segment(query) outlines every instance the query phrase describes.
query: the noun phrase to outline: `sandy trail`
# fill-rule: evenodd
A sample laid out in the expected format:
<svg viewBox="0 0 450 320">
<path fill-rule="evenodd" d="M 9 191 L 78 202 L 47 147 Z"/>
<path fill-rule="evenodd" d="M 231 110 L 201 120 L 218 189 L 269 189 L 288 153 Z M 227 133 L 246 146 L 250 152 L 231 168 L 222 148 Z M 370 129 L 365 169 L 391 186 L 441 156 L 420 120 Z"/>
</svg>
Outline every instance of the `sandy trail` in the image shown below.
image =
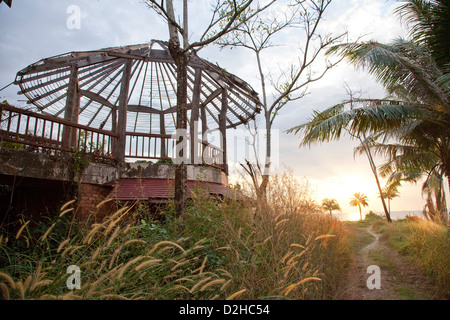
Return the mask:
<svg viewBox="0 0 450 320">
<path fill-rule="evenodd" d="M 347 286 L 336 295 L 335 300 L 391 300 L 410 299 L 427 300 L 432 298 L 428 293 L 429 289 L 428 284 L 424 276 L 403 256 L 394 250 L 386 243 L 380 239 L 380 235 L 376 233 L 370 227 L 364 230 L 373 236 L 374 240 L 355 254 L 354 263 L 349 272 Z M 368 267 L 372 265 L 380 267 L 380 289 L 369 289 L 367 285 L 368 278 L 372 276 L 372 272 L 368 273 Z"/>
</svg>

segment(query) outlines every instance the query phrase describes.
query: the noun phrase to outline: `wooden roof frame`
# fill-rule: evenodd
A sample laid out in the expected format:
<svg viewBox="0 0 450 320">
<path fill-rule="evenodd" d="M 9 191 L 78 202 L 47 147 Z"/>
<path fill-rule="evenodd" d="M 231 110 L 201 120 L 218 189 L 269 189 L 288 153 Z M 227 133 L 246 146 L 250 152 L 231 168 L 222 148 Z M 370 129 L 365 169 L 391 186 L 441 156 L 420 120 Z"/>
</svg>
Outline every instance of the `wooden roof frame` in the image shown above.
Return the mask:
<svg viewBox="0 0 450 320">
<path fill-rule="evenodd" d="M 118 121 L 125 121 L 126 131 L 152 133 L 152 129 L 164 133 L 176 124 L 176 68 L 168 49 L 168 42 L 153 40 L 149 43 L 81 52 L 72 52 L 44 59 L 32 64 L 18 72 L 15 81 L 20 88 L 19 94 L 24 94 L 33 105 L 44 114 L 63 117 L 67 120 L 102 129 L 109 126 L 110 131 L 117 131 Z M 188 68 L 188 102 L 189 122 L 200 120 L 209 130 L 223 128 L 220 118 L 225 116 L 225 128 L 234 128 L 251 120 L 261 111 L 261 105 L 258 95 L 249 84 L 238 77 L 227 72 L 223 69 L 191 53 Z M 227 109 L 225 112 L 221 106 L 224 92 L 227 96 Z M 78 110 L 78 115 L 67 109 L 73 104 Z M 134 118 L 134 124 L 129 123 L 130 118 Z M 159 128 L 153 124 L 159 121 Z"/>
</svg>

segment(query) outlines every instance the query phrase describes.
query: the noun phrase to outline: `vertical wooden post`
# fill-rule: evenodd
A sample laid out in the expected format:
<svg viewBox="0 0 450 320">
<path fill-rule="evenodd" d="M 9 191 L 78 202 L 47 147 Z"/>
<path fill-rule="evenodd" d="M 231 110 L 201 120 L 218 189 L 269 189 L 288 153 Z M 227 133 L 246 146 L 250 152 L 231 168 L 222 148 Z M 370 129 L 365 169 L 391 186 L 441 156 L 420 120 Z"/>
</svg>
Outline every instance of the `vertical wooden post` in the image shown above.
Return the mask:
<svg viewBox="0 0 450 320">
<path fill-rule="evenodd" d="M 161 138 L 161 144 L 160 157 L 164 159 L 167 158 L 168 158 L 168 154 L 167 149 L 169 146 L 167 145 L 166 147 L 166 138 Z M 164 135 L 165 133 L 166 135 L 165 122 L 165 115 L 162 111 L 160 114 L 160 133 Z"/>
<path fill-rule="evenodd" d="M 208 139 L 207 134 L 208 128 L 206 114 L 206 106 L 204 106 L 201 108 L 201 112 L 202 130 L 202 141 L 208 142 L 207 141 Z M 202 163 L 205 163 L 204 158 L 206 146 L 203 143 L 202 145 L 202 149 L 201 153 L 202 157 Z"/>
<path fill-rule="evenodd" d="M 68 85 L 66 102 L 64 114 L 64 119 L 73 123 L 77 125 L 78 121 L 81 95 L 78 80 L 78 68 L 76 64 L 71 65 L 71 72 Z M 62 140 L 62 145 L 64 149 L 69 149 L 73 147 L 77 146 L 77 141 L 78 133 L 76 128 L 64 126 Z"/>
<path fill-rule="evenodd" d="M 117 132 L 119 136 L 116 144 L 115 153 L 115 158 L 122 163 L 125 159 L 126 137 L 127 116 L 127 112 L 129 89 L 129 85 L 131 73 L 132 63 L 131 59 L 126 59 L 123 69 L 123 73 L 120 93 L 119 102 L 117 125 Z"/>
<path fill-rule="evenodd" d="M 228 174 L 227 153 L 227 149 L 226 128 L 226 117 L 228 106 L 227 88 L 222 91 L 222 104 L 220 113 L 219 118 L 219 130 L 222 136 L 221 143 L 221 149 L 223 150 L 222 157 L 222 162 L 223 170 L 227 176 Z"/>
<path fill-rule="evenodd" d="M 198 68 L 195 71 L 195 76 L 193 92 L 192 107 L 191 111 L 190 140 L 190 144 L 191 164 L 198 164 L 198 126 L 199 112 L 200 96 L 201 84 L 202 70 Z"/>
</svg>

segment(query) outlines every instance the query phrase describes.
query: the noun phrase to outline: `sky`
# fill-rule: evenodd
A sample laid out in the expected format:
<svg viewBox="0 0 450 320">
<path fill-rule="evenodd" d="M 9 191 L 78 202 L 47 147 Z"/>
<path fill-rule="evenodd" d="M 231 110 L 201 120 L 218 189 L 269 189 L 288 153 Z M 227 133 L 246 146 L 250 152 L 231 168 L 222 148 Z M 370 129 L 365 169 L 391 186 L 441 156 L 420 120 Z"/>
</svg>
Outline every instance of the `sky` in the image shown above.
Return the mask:
<svg viewBox="0 0 450 320">
<path fill-rule="evenodd" d="M 167 24 L 146 5 L 142 0 L 15 0 L 11 9 L 0 3 L 0 89 L 10 84 L 19 70 L 41 59 L 72 51 L 92 50 L 109 47 L 145 43 L 153 39 L 168 40 Z M 306 179 L 311 185 L 313 198 L 319 202 L 324 198 L 337 198 L 343 212 L 356 212 L 348 204 L 354 192 L 361 192 L 368 196 L 369 204 L 365 211 L 382 212 L 382 207 L 377 192 L 375 180 L 365 156 L 353 157 L 353 148 L 358 144 L 348 139 L 299 149 L 300 138 L 284 131 L 308 120 L 313 110 L 322 110 L 339 102 L 347 97 L 345 85 L 355 92 L 361 92 L 364 97 L 381 98 L 385 96 L 383 88 L 368 74 L 342 61 L 338 66 L 328 72 L 324 78 L 309 87 L 308 94 L 300 100 L 290 103 L 281 110 L 274 123 L 277 138 L 274 142 L 277 158 L 275 172 L 289 168 L 297 179 Z M 334 0 L 328 11 L 320 28 L 321 33 L 338 34 L 348 30 L 350 41 L 360 37 L 365 41 L 374 39 L 380 42 L 388 42 L 400 36 L 406 36 L 406 31 L 393 11 L 397 4 L 395 0 Z M 243 49 L 221 49 L 216 45 L 210 45 L 199 52 L 199 56 L 217 64 L 249 83 L 257 92 L 261 91 L 255 60 L 251 53 Z M 262 57 L 264 72 L 276 75 L 279 69 L 298 59 L 302 41 L 301 30 L 295 29 L 281 35 L 276 40 L 277 46 L 267 51 Z M 190 41 L 196 41 L 210 20 L 210 0 L 189 0 L 190 14 L 189 27 Z M 421 194 L 421 183 L 401 186 L 400 197 L 392 200 L 391 211 L 421 211 L 424 203 Z M 0 100 L 7 99 L 10 103 L 20 105 L 24 98 L 17 95 L 18 87 L 11 85 L 0 92 Z M 280 0 L 274 8 L 279 11 L 283 1 Z M 179 9 L 180 0 L 175 0 L 176 10 Z M 384 159 L 376 159 L 378 165 Z"/>
</svg>

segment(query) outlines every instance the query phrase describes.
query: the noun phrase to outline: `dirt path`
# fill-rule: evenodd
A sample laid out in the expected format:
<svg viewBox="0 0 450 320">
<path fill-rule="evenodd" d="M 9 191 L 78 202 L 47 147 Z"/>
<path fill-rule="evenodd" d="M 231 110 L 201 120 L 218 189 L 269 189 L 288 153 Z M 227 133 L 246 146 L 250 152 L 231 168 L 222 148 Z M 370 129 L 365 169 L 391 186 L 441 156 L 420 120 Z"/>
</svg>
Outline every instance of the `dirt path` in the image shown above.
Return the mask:
<svg viewBox="0 0 450 320">
<path fill-rule="evenodd" d="M 380 239 L 380 235 L 376 234 L 370 227 L 363 230 L 373 236 L 373 241 L 362 249 L 355 253 L 354 263 L 349 273 L 348 284 L 335 298 L 337 300 L 428 300 L 433 298 L 429 293 L 428 284 L 425 277 L 409 262 L 407 257 L 401 255 L 390 247 L 386 242 Z M 368 266 L 378 266 L 380 271 L 380 288 L 368 289 L 367 280 L 374 275 L 373 271 L 368 273 Z M 370 280 L 369 283 L 375 283 Z"/>
</svg>

